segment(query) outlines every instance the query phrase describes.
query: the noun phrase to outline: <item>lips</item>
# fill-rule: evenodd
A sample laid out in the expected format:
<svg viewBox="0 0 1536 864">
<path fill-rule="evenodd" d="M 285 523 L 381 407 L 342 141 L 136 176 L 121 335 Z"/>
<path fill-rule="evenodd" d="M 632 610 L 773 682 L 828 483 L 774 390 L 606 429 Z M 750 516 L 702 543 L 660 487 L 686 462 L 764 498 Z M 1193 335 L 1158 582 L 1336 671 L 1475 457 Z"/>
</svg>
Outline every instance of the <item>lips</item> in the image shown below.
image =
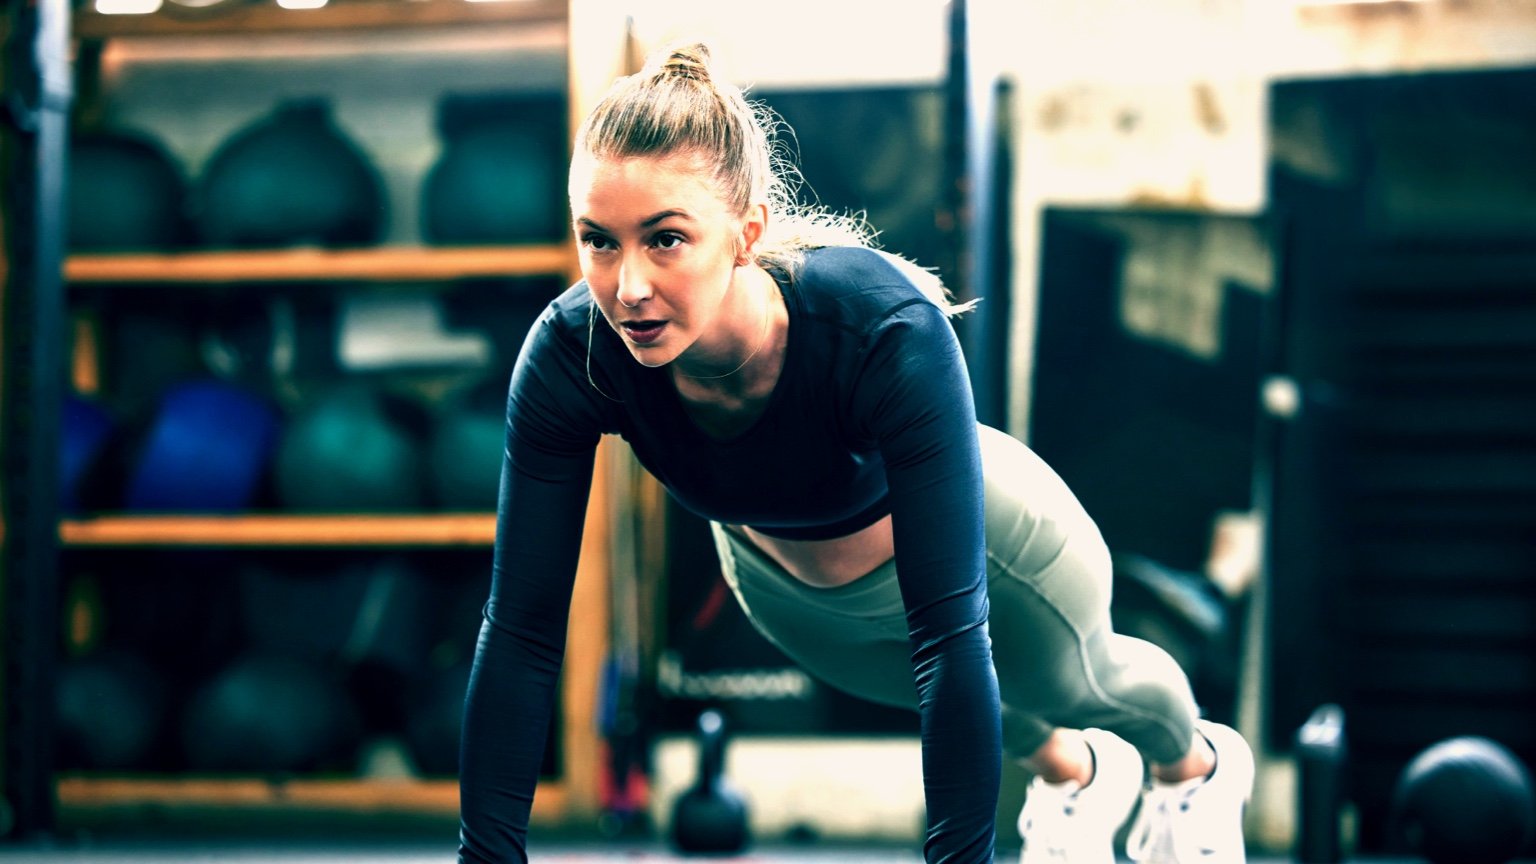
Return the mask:
<svg viewBox="0 0 1536 864">
<path fill-rule="evenodd" d="M 654 320 L 644 320 L 642 321 L 632 321 L 620 323 L 621 329 L 630 340 L 638 344 L 647 344 L 659 338 L 666 325 L 666 321 Z"/>
</svg>

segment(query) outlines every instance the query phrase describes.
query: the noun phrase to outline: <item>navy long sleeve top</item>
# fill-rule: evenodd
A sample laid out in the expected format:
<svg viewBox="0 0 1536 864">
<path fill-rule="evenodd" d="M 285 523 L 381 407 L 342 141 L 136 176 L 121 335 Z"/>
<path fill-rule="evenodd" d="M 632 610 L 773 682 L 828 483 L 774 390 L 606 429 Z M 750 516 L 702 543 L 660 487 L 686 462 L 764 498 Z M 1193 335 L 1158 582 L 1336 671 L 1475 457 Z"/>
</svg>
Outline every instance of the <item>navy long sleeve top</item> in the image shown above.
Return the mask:
<svg viewBox="0 0 1536 864">
<path fill-rule="evenodd" d="M 972 396 L 958 340 L 946 317 L 884 254 L 865 249 L 835 247 L 810 251 L 794 276 L 776 275 L 789 313 L 787 354 L 767 408 L 751 427 L 725 441 L 707 435 L 689 418 L 666 369 L 641 366 L 599 316 L 585 282 L 578 283 L 551 302 L 526 339 L 511 378 L 492 581 L 466 700 L 461 756 L 461 862 L 522 862 L 532 799 L 552 713 L 596 444 L 602 434 L 617 434 L 681 505 L 707 519 L 750 526 L 775 537 L 814 539 L 846 536 L 891 513 L 898 578 L 907 613 L 920 721 L 927 814 L 926 860 L 948 864 L 992 861 L 1001 756 L 999 698 L 987 627 L 982 477 Z"/>
</svg>

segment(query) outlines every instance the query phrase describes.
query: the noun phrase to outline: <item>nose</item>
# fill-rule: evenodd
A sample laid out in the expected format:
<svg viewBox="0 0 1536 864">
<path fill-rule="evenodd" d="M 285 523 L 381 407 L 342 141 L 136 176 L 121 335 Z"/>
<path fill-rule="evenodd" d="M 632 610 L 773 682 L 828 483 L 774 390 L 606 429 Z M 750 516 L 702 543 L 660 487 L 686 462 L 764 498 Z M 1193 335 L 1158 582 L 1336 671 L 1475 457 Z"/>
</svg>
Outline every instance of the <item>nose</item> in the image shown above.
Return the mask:
<svg viewBox="0 0 1536 864">
<path fill-rule="evenodd" d="M 621 265 L 618 282 L 617 297 L 619 303 L 626 307 L 634 308 L 652 295 L 652 285 L 645 267 L 640 261 L 626 261 Z"/>
</svg>

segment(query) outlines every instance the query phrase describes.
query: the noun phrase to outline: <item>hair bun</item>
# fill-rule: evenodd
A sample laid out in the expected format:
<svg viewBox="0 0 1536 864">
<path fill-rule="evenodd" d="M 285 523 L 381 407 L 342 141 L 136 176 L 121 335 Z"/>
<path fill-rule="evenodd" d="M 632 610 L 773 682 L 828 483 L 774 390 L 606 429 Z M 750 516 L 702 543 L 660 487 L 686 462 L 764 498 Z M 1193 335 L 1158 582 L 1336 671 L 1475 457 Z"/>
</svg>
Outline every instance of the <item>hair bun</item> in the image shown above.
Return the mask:
<svg viewBox="0 0 1536 864">
<path fill-rule="evenodd" d="M 710 79 L 709 67 L 710 57 L 709 49 L 702 43 L 695 43 L 664 50 L 656 55 L 659 60 L 656 70 L 656 77 L 681 77 L 708 83 Z"/>
</svg>

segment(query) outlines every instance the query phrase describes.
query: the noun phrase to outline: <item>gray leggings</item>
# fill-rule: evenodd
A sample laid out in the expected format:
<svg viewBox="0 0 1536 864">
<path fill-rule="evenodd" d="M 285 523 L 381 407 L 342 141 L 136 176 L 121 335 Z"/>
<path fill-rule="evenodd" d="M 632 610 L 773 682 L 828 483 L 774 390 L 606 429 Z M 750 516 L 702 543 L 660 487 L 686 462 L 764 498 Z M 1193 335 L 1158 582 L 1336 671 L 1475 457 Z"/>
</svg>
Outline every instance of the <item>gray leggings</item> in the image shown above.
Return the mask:
<svg viewBox="0 0 1536 864">
<path fill-rule="evenodd" d="M 1020 441 L 983 425 L 979 430 L 985 479 L 985 527 L 990 605 L 989 629 L 1001 693 L 1005 749 L 1014 759 L 1032 755 L 1056 727 L 1108 729 L 1131 743 L 1152 763 L 1179 761 L 1190 747 L 1197 710 L 1186 675 L 1169 655 L 1151 643 L 1112 632 L 1109 610 L 1112 571 L 1109 553 L 1095 525 L 1056 473 Z M 751 542 L 715 522 L 712 526 L 725 580 L 758 631 L 811 674 L 837 688 L 872 701 L 916 710 L 916 698 L 905 614 L 892 561 L 840 588 L 815 588 L 797 580 Z"/>
</svg>

